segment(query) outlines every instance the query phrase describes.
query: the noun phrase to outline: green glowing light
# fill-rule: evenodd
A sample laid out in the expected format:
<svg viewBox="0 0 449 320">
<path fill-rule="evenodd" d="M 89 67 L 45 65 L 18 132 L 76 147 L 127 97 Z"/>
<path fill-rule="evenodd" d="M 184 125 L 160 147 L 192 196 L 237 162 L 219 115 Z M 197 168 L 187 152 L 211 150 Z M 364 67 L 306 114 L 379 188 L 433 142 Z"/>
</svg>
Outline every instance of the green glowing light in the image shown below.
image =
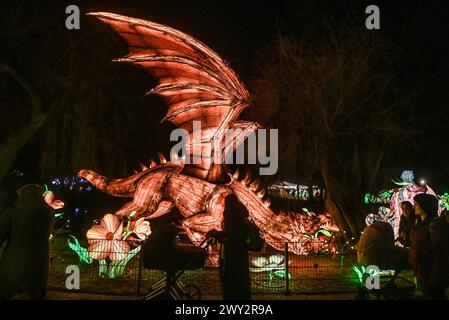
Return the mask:
<svg viewBox="0 0 449 320">
<path fill-rule="evenodd" d="M 54 193 L 50 190 L 49 190 L 47 185 L 45 184 L 44 185 L 45 191 L 42 195 L 44 198 L 47 194 L 51 194 Z"/>
<path fill-rule="evenodd" d="M 364 201 L 366 204 L 373 203 L 373 204 L 382 203 L 389 203 L 392 195 L 394 193 L 395 189 L 391 189 L 389 190 L 385 190 L 376 195 L 375 195 L 368 193 L 365 194 Z"/>
<path fill-rule="evenodd" d="M 356 272 L 358 279 L 358 283 L 361 284 L 363 283 L 363 275 L 365 274 L 366 268 L 363 266 L 354 266 L 352 267 L 355 272 Z"/>
<path fill-rule="evenodd" d="M 286 275 L 285 270 L 270 270 L 269 275 L 268 274 L 270 283 L 275 277 L 279 278 L 284 279 L 286 278 Z M 292 276 L 289 272 L 288 274 L 288 279 L 291 280 L 292 278 Z"/>
<path fill-rule="evenodd" d="M 324 229 L 320 229 L 315 233 L 314 237 L 315 239 L 318 238 L 319 234 L 322 234 L 327 237 L 332 237 L 332 232 L 329 231 Z"/>
<path fill-rule="evenodd" d="M 99 275 L 102 276 L 107 276 L 108 274 L 108 266 L 106 260 L 99 260 Z"/>
<path fill-rule="evenodd" d="M 373 277 L 380 276 L 393 276 L 395 272 L 394 270 L 387 270 L 389 269 L 381 270 L 371 269 L 368 271 L 366 267 L 362 265 L 360 266 L 353 266 L 352 269 L 356 272 L 357 276 L 357 281 L 360 285 L 364 283 L 364 276 L 369 276 Z"/>
<path fill-rule="evenodd" d="M 366 193 L 364 198 L 364 202 L 367 204 L 371 203 L 370 202 L 370 198 L 371 200 L 372 195 L 368 193 Z"/>
<path fill-rule="evenodd" d="M 441 207 L 444 209 L 449 210 L 449 195 L 448 193 L 444 193 L 444 194 L 440 196 L 441 202 Z"/>
<path fill-rule="evenodd" d="M 83 263 L 91 264 L 93 261 L 93 259 L 89 256 L 88 251 L 87 249 L 81 246 L 78 240 L 74 236 L 70 235 L 68 239 L 68 246 L 78 255 L 80 262 L 85 262 Z M 70 240 L 71 237 L 74 241 L 74 243 L 73 244 Z"/>
<path fill-rule="evenodd" d="M 140 251 L 141 247 L 142 246 L 138 246 L 128 253 L 127 257 L 123 260 L 117 261 L 112 262 L 109 266 L 109 270 L 108 274 L 109 278 L 115 278 L 119 277 L 124 274 L 123 273 L 125 269 L 128 262 Z"/>
</svg>

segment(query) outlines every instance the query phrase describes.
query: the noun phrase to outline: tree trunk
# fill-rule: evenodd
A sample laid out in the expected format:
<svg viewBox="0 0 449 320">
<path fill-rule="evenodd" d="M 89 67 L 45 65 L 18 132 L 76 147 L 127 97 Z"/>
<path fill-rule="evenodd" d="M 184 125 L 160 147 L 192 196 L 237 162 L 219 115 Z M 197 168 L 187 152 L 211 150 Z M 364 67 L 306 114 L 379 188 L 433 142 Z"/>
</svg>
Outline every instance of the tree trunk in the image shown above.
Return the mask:
<svg viewBox="0 0 449 320">
<path fill-rule="evenodd" d="M 332 216 L 341 231 L 342 236 L 345 240 L 349 240 L 353 237 L 357 239 L 363 229 L 363 223 L 361 207 L 358 203 L 358 199 L 354 197 L 352 192 L 347 194 L 343 191 L 333 191 L 329 184 L 326 183 L 326 193 L 325 208 Z"/>
<path fill-rule="evenodd" d="M 46 115 L 39 113 L 33 113 L 28 123 L 17 132 L 7 137 L 4 141 L 0 146 L 0 181 L 6 175 L 13 165 L 17 155 L 23 147 L 42 125 L 44 122 Z"/>
<path fill-rule="evenodd" d="M 31 112 L 31 117 L 26 125 L 21 128 L 18 132 L 12 134 L 4 140 L 0 147 L 0 182 L 13 165 L 17 155 L 23 147 L 43 124 L 46 117 L 46 113 L 42 112 L 42 102 L 40 97 L 28 81 L 7 64 L 0 64 L 0 71 L 5 72 L 22 87 L 29 97 L 31 101 L 32 110 Z"/>
<path fill-rule="evenodd" d="M 357 184 L 355 177 L 349 177 L 342 174 L 337 174 L 338 170 L 333 166 L 334 160 L 330 163 L 324 163 L 321 170 L 325 185 L 326 193 L 325 208 L 331 214 L 341 231 L 342 236 L 346 240 L 350 240 L 352 237 L 357 238 L 360 234 L 364 227 L 363 220 L 363 203 L 361 195 L 361 188 Z"/>
</svg>

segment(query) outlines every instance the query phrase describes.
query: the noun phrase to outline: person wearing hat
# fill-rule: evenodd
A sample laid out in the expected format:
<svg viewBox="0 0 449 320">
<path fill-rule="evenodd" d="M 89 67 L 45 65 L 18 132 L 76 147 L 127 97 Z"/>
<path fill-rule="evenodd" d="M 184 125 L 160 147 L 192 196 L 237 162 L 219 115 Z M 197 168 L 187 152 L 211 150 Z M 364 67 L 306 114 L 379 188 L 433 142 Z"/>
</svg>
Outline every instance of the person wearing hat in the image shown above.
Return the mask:
<svg viewBox="0 0 449 320">
<path fill-rule="evenodd" d="M 438 200 L 435 196 L 428 194 L 419 194 L 414 197 L 414 207 L 415 213 L 418 219 L 416 224 L 412 229 L 411 236 L 410 259 L 414 273 L 420 284 L 425 298 L 430 299 L 445 299 L 445 292 L 449 282 L 449 229 L 446 221 L 438 217 Z"/>
</svg>

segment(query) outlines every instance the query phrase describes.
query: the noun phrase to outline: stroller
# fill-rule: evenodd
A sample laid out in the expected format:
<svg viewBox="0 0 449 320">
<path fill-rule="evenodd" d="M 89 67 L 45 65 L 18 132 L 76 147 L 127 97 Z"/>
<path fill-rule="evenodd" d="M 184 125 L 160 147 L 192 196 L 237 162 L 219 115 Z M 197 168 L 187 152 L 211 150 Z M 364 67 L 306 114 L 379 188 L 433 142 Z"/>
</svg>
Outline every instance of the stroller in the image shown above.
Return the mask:
<svg viewBox="0 0 449 320">
<path fill-rule="evenodd" d="M 185 285 L 179 278 L 184 271 L 198 269 L 203 267 L 207 256 L 207 250 L 190 244 L 182 244 L 176 242 L 176 237 L 181 229 L 175 225 L 170 224 L 158 228 L 145 242 L 143 248 L 143 268 L 161 270 L 166 271 L 166 277 L 159 281 L 151 287 L 150 291 L 144 298 L 144 300 L 156 299 L 195 300 L 201 299 L 201 290 L 196 286 L 191 284 Z"/>
<path fill-rule="evenodd" d="M 359 275 L 359 281 L 357 295 L 357 300 L 362 300 L 369 299 L 371 295 L 378 299 L 404 299 L 411 298 L 414 293 L 410 294 L 410 291 L 414 291 L 415 283 L 400 275 L 410 268 L 408 261 L 408 249 L 406 248 L 395 246 L 393 227 L 388 222 L 377 221 L 364 229 L 359 241 L 356 246 L 358 267 L 354 267 Z M 366 280 L 368 276 L 378 276 L 380 287 L 371 289 L 366 284 Z M 375 275 L 367 273 L 367 266 L 374 266 L 379 269 L 379 273 Z M 404 287 L 399 287 L 396 283 L 399 279 L 407 285 Z"/>
</svg>

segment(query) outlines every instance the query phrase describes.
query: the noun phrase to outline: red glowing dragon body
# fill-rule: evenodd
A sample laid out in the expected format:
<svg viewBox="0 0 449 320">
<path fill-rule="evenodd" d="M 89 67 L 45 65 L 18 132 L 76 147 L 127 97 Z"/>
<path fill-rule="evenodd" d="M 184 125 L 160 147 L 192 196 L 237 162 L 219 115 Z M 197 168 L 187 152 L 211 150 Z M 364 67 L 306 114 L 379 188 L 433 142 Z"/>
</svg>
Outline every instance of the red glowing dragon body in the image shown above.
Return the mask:
<svg viewBox="0 0 449 320">
<path fill-rule="evenodd" d="M 182 224 L 189 238 L 195 243 L 201 243 L 208 231 L 214 229 L 220 230 L 223 217 L 225 197 L 229 194 L 235 194 L 248 210 L 250 219 L 258 226 L 265 241 L 275 248 L 282 250 L 286 241 L 293 243 L 289 248 L 294 253 L 305 253 L 301 243 L 307 239 L 304 227 L 292 215 L 284 213 L 276 214 L 271 210 L 269 200 L 265 198 L 265 190 L 259 190 L 259 183 L 247 176 L 239 180 L 238 173 L 231 176 L 223 160 L 231 153 L 255 130 L 260 126 L 256 123 L 237 120 L 239 113 L 249 105 L 249 93 L 234 71 L 214 52 L 196 39 L 169 27 L 152 22 L 109 13 L 91 13 L 95 17 L 108 24 L 123 37 L 129 46 L 131 52 L 125 57 L 117 60 L 135 65 L 142 68 L 156 78 L 158 85 L 149 92 L 161 95 L 167 103 L 168 111 L 164 119 L 169 121 L 188 132 L 186 150 L 191 164 L 185 164 L 181 161 L 169 162 L 162 158 L 159 166 L 152 162 L 148 168 L 144 166 L 142 171 L 123 179 L 109 179 L 90 170 L 81 170 L 79 176 L 85 178 L 99 189 L 114 196 L 133 198 L 130 202 L 116 212 L 117 216 L 130 216 L 134 219 L 142 218 L 151 219 L 163 215 L 176 206 L 184 217 Z M 238 129 L 229 143 L 223 145 L 226 129 Z M 202 130 L 200 138 L 195 138 L 193 121 L 201 121 Z M 325 221 L 325 227 L 332 228 Z"/>
</svg>

